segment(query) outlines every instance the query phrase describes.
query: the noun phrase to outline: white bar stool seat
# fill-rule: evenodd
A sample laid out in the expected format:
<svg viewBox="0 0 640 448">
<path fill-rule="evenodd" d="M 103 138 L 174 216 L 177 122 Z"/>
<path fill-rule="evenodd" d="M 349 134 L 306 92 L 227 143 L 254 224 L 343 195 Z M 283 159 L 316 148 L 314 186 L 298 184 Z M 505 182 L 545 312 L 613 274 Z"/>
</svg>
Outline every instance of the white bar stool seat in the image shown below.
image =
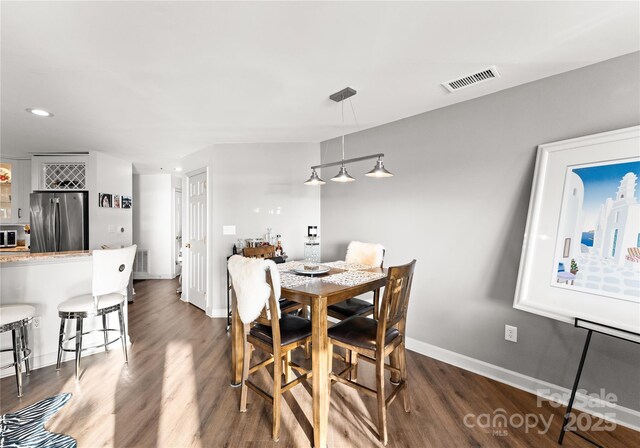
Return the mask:
<svg viewBox="0 0 640 448">
<path fill-rule="evenodd" d="M 90 314 L 96 309 L 99 310 L 118 305 L 123 303 L 125 298 L 121 293 L 113 293 L 112 294 L 108 294 L 98 297 L 97 309 L 94 298 L 91 294 L 80 295 L 66 300 L 58 305 L 58 312 L 84 312 Z"/>
<path fill-rule="evenodd" d="M 4 305 L 0 306 L 0 332 L 12 331 L 12 348 L 4 349 L 0 351 L 13 351 L 14 362 L 0 367 L 2 369 L 11 367 L 15 367 L 18 393 L 18 397 L 22 397 L 22 364 L 24 361 L 26 374 L 30 376 L 30 371 L 29 358 L 32 352 L 29 347 L 27 326 L 35 315 L 35 307 L 30 305 L 18 304 L 13 305 Z"/>
<path fill-rule="evenodd" d="M 124 310 L 128 282 L 132 271 L 136 249 L 135 245 L 121 249 L 93 250 L 93 268 L 92 293 L 84 294 L 67 299 L 58 305 L 58 313 L 61 320 L 59 335 L 58 354 L 56 369 L 60 370 L 63 352 L 75 352 L 75 377 L 79 381 L 81 352 L 88 349 L 104 347 L 106 353 L 110 344 L 121 340 L 126 364 L 128 360 Z M 82 336 L 96 331 L 102 332 L 104 337 L 104 343 L 90 347 L 82 347 Z M 100 316 L 102 320 L 102 329 L 83 332 L 83 319 Z M 119 320 L 119 329 L 107 328 L 107 314 L 117 312 Z M 75 320 L 75 336 L 65 338 L 65 330 L 66 322 L 69 318 Z M 75 339 L 75 348 L 65 348 L 65 343 Z M 110 341 L 108 336 L 109 332 L 116 332 L 120 335 Z"/>
</svg>

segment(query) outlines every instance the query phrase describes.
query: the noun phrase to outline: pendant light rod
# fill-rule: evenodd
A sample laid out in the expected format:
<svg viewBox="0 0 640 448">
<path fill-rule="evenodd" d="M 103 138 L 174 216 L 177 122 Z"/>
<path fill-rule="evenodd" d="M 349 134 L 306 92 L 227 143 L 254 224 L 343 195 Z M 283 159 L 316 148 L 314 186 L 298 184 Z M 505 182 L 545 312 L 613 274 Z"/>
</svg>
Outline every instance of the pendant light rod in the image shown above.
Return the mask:
<svg viewBox="0 0 640 448">
<path fill-rule="evenodd" d="M 384 157 L 384 153 L 376 154 L 365 156 L 342 160 L 340 161 L 327 163 L 319 165 L 313 166 L 311 168 L 312 170 L 315 169 L 323 168 L 357 162 L 370 159 Z"/>
</svg>

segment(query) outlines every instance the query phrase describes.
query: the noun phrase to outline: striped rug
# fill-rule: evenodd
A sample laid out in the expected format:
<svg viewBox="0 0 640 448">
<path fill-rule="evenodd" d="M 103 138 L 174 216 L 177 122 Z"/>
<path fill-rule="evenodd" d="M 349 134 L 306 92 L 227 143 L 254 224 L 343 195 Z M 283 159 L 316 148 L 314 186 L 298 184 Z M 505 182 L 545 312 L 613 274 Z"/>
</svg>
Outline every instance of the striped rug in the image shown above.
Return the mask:
<svg viewBox="0 0 640 448">
<path fill-rule="evenodd" d="M 68 402 L 71 397 L 71 393 L 64 393 L 46 399 L 36 403 L 14 413 L 8 413 L 0 416 L 0 447 L 31 448 L 41 447 L 62 448 L 77 448 L 77 441 L 68 435 L 52 433 L 45 430 L 44 425 L 52 416 Z"/>
</svg>

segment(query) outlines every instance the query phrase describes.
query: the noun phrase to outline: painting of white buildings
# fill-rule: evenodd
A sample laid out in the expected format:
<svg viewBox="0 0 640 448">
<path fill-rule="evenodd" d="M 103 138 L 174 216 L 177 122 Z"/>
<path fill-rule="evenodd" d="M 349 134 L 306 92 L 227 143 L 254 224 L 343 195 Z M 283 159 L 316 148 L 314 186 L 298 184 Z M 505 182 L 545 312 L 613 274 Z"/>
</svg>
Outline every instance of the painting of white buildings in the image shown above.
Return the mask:
<svg viewBox="0 0 640 448">
<path fill-rule="evenodd" d="M 594 164 L 569 168 L 566 177 L 555 254 L 554 272 L 552 282 L 554 286 L 573 289 L 618 299 L 640 302 L 640 202 L 638 198 L 638 179 L 640 175 L 640 158 L 610 163 Z"/>
</svg>

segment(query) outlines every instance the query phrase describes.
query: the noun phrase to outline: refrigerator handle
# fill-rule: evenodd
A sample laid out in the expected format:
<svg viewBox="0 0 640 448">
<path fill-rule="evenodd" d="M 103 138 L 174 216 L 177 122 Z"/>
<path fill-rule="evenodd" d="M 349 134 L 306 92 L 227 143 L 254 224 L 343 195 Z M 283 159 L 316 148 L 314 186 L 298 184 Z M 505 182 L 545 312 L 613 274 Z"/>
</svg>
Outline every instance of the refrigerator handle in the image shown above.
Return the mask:
<svg viewBox="0 0 640 448">
<path fill-rule="evenodd" d="M 60 207 L 59 198 L 55 198 L 54 201 L 54 247 L 56 252 L 60 252 Z"/>
</svg>

